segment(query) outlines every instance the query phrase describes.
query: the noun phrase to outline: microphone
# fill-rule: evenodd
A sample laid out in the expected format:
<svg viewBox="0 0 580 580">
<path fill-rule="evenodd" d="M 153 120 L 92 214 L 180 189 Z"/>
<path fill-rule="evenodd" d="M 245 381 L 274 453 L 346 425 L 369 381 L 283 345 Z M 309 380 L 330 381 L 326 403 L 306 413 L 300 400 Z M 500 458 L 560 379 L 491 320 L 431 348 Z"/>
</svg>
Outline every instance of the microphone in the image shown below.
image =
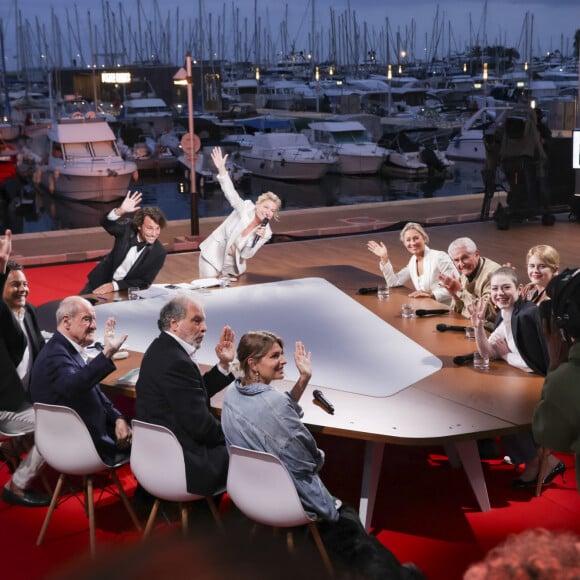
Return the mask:
<svg viewBox="0 0 580 580">
<path fill-rule="evenodd" d="M 455 356 L 453 359 L 453 363 L 460 366 L 472 361 L 473 361 L 474 357 L 474 353 L 469 353 L 471 354 L 461 355 Z"/>
<path fill-rule="evenodd" d="M 330 414 L 334 414 L 334 406 L 328 401 L 320 390 L 317 389 L 313 391 L 313 396 L 316 401 Z"/>
<path fill-rule="evenodd" d="M 252 243 L 252 246 L 250 247 L 254 248 L 259 240 L 261 236 L 258 234 L 256 234 Z M 268 218 L 264 218 L 261 223 L 259 227 L 264 227 L 269 224 L 269 220 Z"/>
<path fill-rule="evenodd" d="M 415 311 L 415 315 L 421 317 L 431 315 L 441 315 L 449 313 L 449 309 L 419 309 Z"/>
<path fill-rule="evenodd" d="M 437 323 L 436 329 L 441 332 L 444 332 L 449 330 L 452 331 L 464 332 L 467 327 L 466 326 L 462 326 L 448 325 L 443 323 L 439 323 L 438 325 Z"/>
<path fill-rule="evenodd" d="M 103 351 L 105 347 L 104 346 L 101 342 L 95 342 L 94 344 L 87 347 L 87 349 L 95 349 L 102 352 Z"/>
<path fill-rule="evenodd" d="M 374 287 L 367 287 L 359 288 L 357 292 L 357 294 L 362 295 L 377 293 L 378 289 L 378 285 Z"/>
</svg>

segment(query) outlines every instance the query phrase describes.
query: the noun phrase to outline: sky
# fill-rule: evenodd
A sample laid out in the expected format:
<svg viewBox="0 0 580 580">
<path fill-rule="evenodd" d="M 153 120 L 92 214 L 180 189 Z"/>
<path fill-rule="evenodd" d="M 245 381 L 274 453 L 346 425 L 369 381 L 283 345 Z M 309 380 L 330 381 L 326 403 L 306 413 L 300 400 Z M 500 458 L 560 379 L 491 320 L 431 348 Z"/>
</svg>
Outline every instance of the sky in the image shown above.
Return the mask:
<svg viewBox="0 0 580 580">
<path fill-rule="evenodd" d="M 369 35 L 377 40 L 389 21 L 390 34 L 409 39 L 412 22 L 415 28 L 414 53 L 419 57 L 430 42 L 437 14 L 443 33 L 438 49 L 445 55 L 449 48 L 461 50 L 473 40 L 478 33 L 481 40 L 485 31 L 488 46 L 499 44 L 516 48 L 523 54 L 526 46 L 525 39 L 532 37 L 532 52 L 534 56 L 558 49 L 565 54 L 571 54 L 574 33 L 580 26 L 580 0 L 442 0 L 438 3 L 431 0 L 343 0 L 270 0 L 189 0 L 183 3 L 172 0 L 140 0 L 143 19 L 152 22 L 172 22 L 180 16 L 183 31 L 199 16 L 201 4 L 205 31 L 213 30 L 214 39 L 218 36 L 217 23 L 225 14 L 226 25 L 225 30 L 226 48 L 231 37 L 234 7 L 238 11 L 241 24 L 252 35 L 256 13 L 263 28 L 269 29 L 274 47 L 281 47 L 280 24 L 288 14 L 288 37 L 298 51 L 310 49 L 309 36 L 312 26 L 312 6 L 311 1 L 315 1 L 315 20 L 317 29 L 322 29 L 326 39 L 330 28 L 330 15 L 331 7 L 337 17 L 354 12 L 361 29 L 366 21 Z M 67 12 L 73 21 L 75 7 L 80 21 L 81 35 L 87 41 L 86 24 L 90 10 L 93 24 L 101 24 L 104 4 L 117 13 L 121 5 L 136 29 L 138 0 L 119 2 L 112 0 L 61 0 L 57 3 L 46 0 L 2 0 L 2 15 L 5 40 L 6 61 L 10 70 L 14 68 L 16 49 L 16 11 L 20 12 L 22 19 L 30 22 L 33 31 L 36 26 L 36 19 L 45 26 L 46 34 L 50 39 L 51 21 L 51 9 L 57 17 L 62 31 L 67 29 Z M 528 13 L 528 29 L 523 27 Z"/>
</svg>

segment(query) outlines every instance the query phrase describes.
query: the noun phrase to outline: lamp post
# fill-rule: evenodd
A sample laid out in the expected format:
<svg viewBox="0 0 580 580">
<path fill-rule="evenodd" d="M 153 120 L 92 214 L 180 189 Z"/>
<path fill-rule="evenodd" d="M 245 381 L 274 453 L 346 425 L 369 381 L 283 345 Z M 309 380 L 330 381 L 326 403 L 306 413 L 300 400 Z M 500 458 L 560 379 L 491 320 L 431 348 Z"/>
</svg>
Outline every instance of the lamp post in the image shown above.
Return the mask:
<svg viewBox="0 0 580 580">
<path fill-rule="evenodd" d="M 189 131 L 186 140 L 186 150 L 183 155 L 189 154 L 190 162 L 190 182 L 191 204 L 190 223 L 191 221 L 191 235 L 199 235 L 198 198 L 196 188 L 195 155 L 196 153 L 195 147 L 194 124 L 193 95 L 192 64 L 191 54 L 188 50 L 186 54 L 186 70 L 181 69 L 173 76 L 175 84 L 186 84 L 187 88 L 188 126 Z"/>
<path fill-rule="evenodd" d="M 392 98 L 392 65 L 388 64 L 387 72 L 388 86 L 388 109 L 387 116 L 391 116 Z"/>
<path fill-rule="evenodd" d="M 317 65 L 315 69 L 316 91 L 316 96 L 317 94 L 316 103 L 316 112 L 318 113 L 320 110 L 320 73 L 319 68 Z"/>
</svg>

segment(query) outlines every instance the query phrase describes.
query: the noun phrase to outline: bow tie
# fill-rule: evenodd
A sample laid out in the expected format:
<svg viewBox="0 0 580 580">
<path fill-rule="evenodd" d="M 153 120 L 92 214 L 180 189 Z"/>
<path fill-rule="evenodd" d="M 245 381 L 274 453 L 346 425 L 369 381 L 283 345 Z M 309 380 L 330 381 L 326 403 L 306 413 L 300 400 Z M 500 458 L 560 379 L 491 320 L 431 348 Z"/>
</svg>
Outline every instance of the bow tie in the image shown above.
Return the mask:
<svg viewBox="0 0 580 580">
<path fill-rule="evenodd" d="M 137 251 L 139 251 L 143 249 L 144 247 L 148 245 L 146 241 L 140 242 L 136 237 L 132 242 L 130 246 L 131 247 L 135 246 L 137 249 Z"/>
</svg>

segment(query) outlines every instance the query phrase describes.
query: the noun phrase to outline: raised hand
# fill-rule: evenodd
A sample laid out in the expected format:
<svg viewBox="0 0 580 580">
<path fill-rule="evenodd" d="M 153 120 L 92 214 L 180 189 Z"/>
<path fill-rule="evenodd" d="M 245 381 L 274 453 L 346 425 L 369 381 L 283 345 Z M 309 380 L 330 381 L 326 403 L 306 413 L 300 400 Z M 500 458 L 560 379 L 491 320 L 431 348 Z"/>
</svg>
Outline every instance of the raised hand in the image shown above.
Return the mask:
<svg viewBox="0 0 580 580">
<path fill-rule="evenodd" d="M 386 263 L 388 260 L 388 252 L 386 247 L 383 242 L 377 243 L 371 240 L 367 244 L 367 249 L 381 259 L 381 262 Z"/>
<path fill-rule="evenodd" d="M 219 175 L 223 175 L 227 173 L 226 167 L 226 163 L 228 158 L 228 154 L 224 155 L 220 147 L 214 147 L 211 152 L 211 157 L 214 164 L 217 170 Z"/>
<path fill-rule="evenodd" d="M 311 355 L 310 351 L 306 352 L 305 346 L 301 341 L 297 341 L 295 345 L 294 360 L 301 377 L 309 379 L 312 375 Z"/>
<path fill-rule="evenodd" d="M 128 213 L 133 213 L 138 209 L 143 197 L 141 192 L 137 191 L 133 192 L 129 191 L 128 192 L 121 205 L 117 213 L 122 215 Z"/>
<path fill-rule="evenodd" d="M 228 371 L 230 363 L 234 360 L 236 355 L 235 346 L 235 334 L 230 326 L 225 326 L 221 332 L 219 341 L 215 348 L 215 351 L 221 366 Z"/>
<path fill-rule="evenodd" d="M 467 308 L 471 318 L 472 325 L 476 328 L 479 326 L 483 326 L 486 320 L 486 315 L 488 303 L 488 299 L 484 298 L 476 299 L 472 304 L 468 304 Z"/>
<path fill-rule="evenodd" d="M 104 336 L 104 347 L 103 354 L 108 358 L 118 351 L 127 339 L 127 335 L 126 334 L 120 337 L 115 337 L 116 321 L 113 317 L 109 317 L 105 323 Z"/>
<path fill-rule="evenodd" d="M 0 272 L 4 273 L 12 251 L 12 234 L 11 230 L 7 229 L 4 237 L 0 241 Z"/>
</svg>

